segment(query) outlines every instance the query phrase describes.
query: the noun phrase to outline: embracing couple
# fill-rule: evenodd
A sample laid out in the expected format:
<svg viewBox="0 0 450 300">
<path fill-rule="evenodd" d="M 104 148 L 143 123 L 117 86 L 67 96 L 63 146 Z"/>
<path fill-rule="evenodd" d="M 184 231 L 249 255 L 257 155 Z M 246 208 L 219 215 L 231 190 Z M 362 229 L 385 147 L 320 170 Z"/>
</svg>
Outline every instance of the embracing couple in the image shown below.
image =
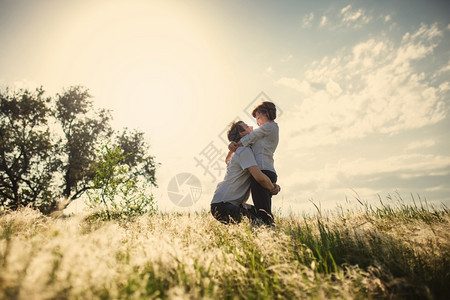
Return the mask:
<svg viewBox="0 0 450 300">
<path fill-rule="evenodd" d="M 260 128 L 254 129 L 241 121 L 232 123 L 227 135 L 230 142 L 229 147 L 230 152 L 226 158 L 227 166 L 226 173 L 223 181 L 218 184 L 211 203 L 211 213 L 218 220 L 224 223 L 240 222 L 243 216 L 248 217 L 252 222 L 273 225 L 274 221 L 271 209 L 271 197 L 280 191 L 280 186 L 276 184 L 277 176 L 274 166 L 273 156 L 278 144 L 279 136 L 278 124 L 274 121 L 276 117 L 276 106 L 271 102 L 262 102 L 253 110 L 252 114 Z M 254 206 L 246 204 L 251 191 Z"/>
</svg>

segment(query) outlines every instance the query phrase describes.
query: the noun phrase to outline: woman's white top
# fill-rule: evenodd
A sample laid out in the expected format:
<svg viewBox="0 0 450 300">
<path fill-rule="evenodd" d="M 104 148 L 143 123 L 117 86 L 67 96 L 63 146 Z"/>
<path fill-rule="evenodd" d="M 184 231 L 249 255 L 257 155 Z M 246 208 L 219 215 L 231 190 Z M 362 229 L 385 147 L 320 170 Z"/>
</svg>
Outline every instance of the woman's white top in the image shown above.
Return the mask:
<svg viewBox="0 0 450 300">
<path fill-rule="evenodd" d="M 273 121 L 270 121 L 259 127 L 249 134 L 241 138 L 240 142 L 241 141 L 244 146 L 251 147 L 256 159 L 257 164 L 261 170 L 268 170 L 276 173 L 274 166 L 274 160 L 273 156 L 278 144 L 279 140 L 279 128 L 277 123 Z"/>
</svg>

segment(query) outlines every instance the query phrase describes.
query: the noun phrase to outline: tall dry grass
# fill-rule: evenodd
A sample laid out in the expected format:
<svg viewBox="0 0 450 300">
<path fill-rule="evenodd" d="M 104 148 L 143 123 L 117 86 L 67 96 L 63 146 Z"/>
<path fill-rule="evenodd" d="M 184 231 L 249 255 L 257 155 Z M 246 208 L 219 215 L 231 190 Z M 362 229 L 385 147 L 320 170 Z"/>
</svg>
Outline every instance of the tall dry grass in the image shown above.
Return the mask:
<svg viewBox="0 0 450 300">
<path fill-rule="evenodd" d="M 380 208 L 365 207 L 357 211 L 341 211 L 333 215 L 277 217 L 275 228 L 253 227 L 248 221 L 235 225 L 225 225 L 218 222 L 207 212 L 192 214 L 172 214 L 164 213 L 140 217 L 130 221 L 102 221 L 79 216 L 53 219 L 28 209 L 0 215 L 0 298 L 5 299 L 208 299 L 331 299 L 445 299 L 449 297 L 450 267 L 450 215 L 446 207 L 438 209 L 421 206 L 408 205 L 391 207 L 386 205 Z"/>
</svg>

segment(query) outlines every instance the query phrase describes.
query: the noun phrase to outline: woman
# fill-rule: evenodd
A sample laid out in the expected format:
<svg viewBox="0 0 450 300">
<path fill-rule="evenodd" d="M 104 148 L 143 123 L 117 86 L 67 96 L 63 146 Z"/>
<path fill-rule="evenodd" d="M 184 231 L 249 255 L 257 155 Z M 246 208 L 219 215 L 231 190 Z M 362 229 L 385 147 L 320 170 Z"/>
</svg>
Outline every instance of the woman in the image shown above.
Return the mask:
<svg viewBox="0 0 450 300">
<path fill-rule="evenodd" d="M 240 146 L 250 146 L 254 154 L 257 164 L 263 173 L 268 176 L 273 183 L 277 183 L 277 175 L 274 166 L 274 161 L 273 156 L 279 141 L 279 131 L 278 124 L 274 121 L 276 118 L 276 106 L 271 102 L 262 102 L 253 110 L 252 114 L 260 127 L 242 138 L 238 143 L 230 143 L 229 148 L 233 153 Z M 269 225 L 273 224 L 273 215 L 271 209 L 271 195 L 269 191 L 261 186 L 256 180 L 251 179 L 251 192 L 254 205 L 257 211 L 258 215 L 265 223 Z"/>
</svg>

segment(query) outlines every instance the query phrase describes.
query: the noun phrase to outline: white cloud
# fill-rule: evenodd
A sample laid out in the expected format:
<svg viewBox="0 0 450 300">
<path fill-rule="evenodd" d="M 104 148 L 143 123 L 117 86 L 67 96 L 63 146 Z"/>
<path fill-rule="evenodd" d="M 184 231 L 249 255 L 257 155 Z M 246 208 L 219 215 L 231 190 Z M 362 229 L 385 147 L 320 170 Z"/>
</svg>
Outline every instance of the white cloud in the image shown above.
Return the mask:
<svg viewBox="0 0 450 300">
<path fill-rule="evenodd" d="M 336 96 L 335 97 L 339 96 L 342 92 L 342 90 L 338 83 L 337 83 L 331 79 L 327 82 L 326 87 L 326 89 L 328 93 L 332 96 Z"/>
<path fill-rule="evenodd" d="M 439 74 L 450 71 L 450 62 L 448 62 L 448 64 L 442 67 L 442 68 L 437 71 L 438 75 Z"/>
<path fill-rule="evenodd" d="M 281 86 L 286 86 L 295 90 L 296 90 L 301 93 L 307 93 L 310 91 L 311 87 L 309 83 L 305 81 L 299 81 L 298 79 L 292 78 L 283 77 L 273 83 L 276 85 Z"/>
<path fill-rule="evenodd" d="M 442 185 L 438 185 L 440 186 L 430 187 L 432 188 L 426 188 L 425 190 L 426 192 L 430 192 L 441 191 L 446 189 L 446 187 Z"/>
<path fill-rule="evenodd" d="M 423 39 L 430 40 L 443 34 L 439 29 L 436 23 L 431 26 L 427 26 L 427 25 L 422 23 L 420 28 L 419 28 L 417 32 L 413 33 L 412 35 L 408 33 L 404 35 L 403 40 L 408 40 L 409 39 L 413 41 L 419 38 Z"/>
<path fill-rule="evenodd" d="M 348 5 L 342 9 L 341 10 L 341 14 L 344 14 L 348 12 L 352 7 L 351 5 Z"/>
<path fill-rule="evenodd" d="M 417 178 L 423 176 L 445 176 L 450 174 L 450 156 L 435 155 L 427 154 L 408 154 L 404 155 L 396 155 L 377 159 L 371 158 L 343 159 L 330 163 L 326 163 L 322 169 L 306 171 L 297 171 L 296 176 L 284 177 L 283 184 L 295 193 L 299 192 L 307 186 L 311 195 L 316 194 L 324 190 L 342 189 L 346 185 L 344 181 L 355 183 L 359 179 L 364 178 L 366 186 L 370 186 L 370 182 L 374 182 L 385 179 L 387 174 L 395 174 L 399 178 L 406 179 Z M 347 186 L 347 188 L 352 188 L 355 186 Z"/>
<path fill-rule="evenodd" d="M 292 61 L 293 55 L 289 55 L 286 57 L 281 59 L 280 61 L 283 62 L 289 62 L 291 59 Z"/>
<path fill-rule="evenodd" d="M 319 202 L 332 208 L 336 207 L 336 202 L 342 201 L 348 196 L 352 197 L 359 193 L 360 199 L 374 198 L 378 194 L 392 193 L 405 183 L 416 178 L 432 176 L 448 176 L 450 172 L 450 156 L 409 153 L 411 154 L 395 155 L 377 158 L 371 157 L 329 159 L 325 161 L 317 162 L 316 166 L 324 166 L 318 169 L 308 169 L 304 167 L 296 168 L 294 175 L 280 173 L 280 183 L 285 191 L 289 191 L 289 195 L 295 195 L 296 202 L 311 199 L 315 202 Z M 440 183 L 430 183 L 427 188 L 437 188 Z M 289 158 L 289 166 L 293 165 L 292 158 Z M 305 157 L 299 163 L 304 164 Z M 392 178 L 399 179 L 391 182 Z M 407 194 L 412 190 L 406 190 Z"/>
<path fill-rule="evenodd" d="M 432 147 L 436 145 L 436 141 L 433 139 L 426 139 L 428 140 L 418 141 L 412 142 L 407 145 L 406 150 L 414 150 L 422 148 L 428 148 Z"/>
<path fill-rule="evenodd" d="M 312 26 L 311 22 L 313 21 L 314 17 L 314 13 L 311 12 L 311 13 L 304 16 L 302 20 L 302 28 L 308 28 Z"/>
<path fill-rule="evenodd" d="M 373 20 L 373 17 L 368 14 L 365 10 L 361 9 L 356 9 L 351 6 L 352 5 L 348 5 L 339 11 L 329 15 L 324 15 L 320 18 L 320 22 L 318 22 L 318 26 L 322 28 L 327 26 L 331 30 L 335 30 L 344 27 L 356 29 L 360 28 Z M 302 28 L 308 28 L 313 26 L 312 22 L 316 16 L 312 13 L 311 13 L 304 16 L 302 20 Z M 392 15 L 386 15 L 384 16 L 379 16 L 377 19 L 387 23 L 392 20 Z"/>
<path fill-rule="evenodd" d="M 439 85 L 439 92 L 442 93 L 449 91 L 450 91 L 450 82 L 446 81 L 448 82 L 445 82 Z"/>
<path fill-rule="evenodd" d="M 352 9 L 352 5 L 348 5 L 341 10 L 340 14 L 341 20 L 343 24 L 349 27 L 359 28 L 366 24 L 370 22 L 372 18 L 371 17 L 366 15 L 364 10 L 360 9 Z"/>
<path fill-rule="evenodd" d="M 384 20 L 386 23 L 390 21 L 391 21 L 392 17 L 390 15 L 386 15 L 384 18 Z"/>
<path fill-rule="evenodd" d="M 274 84 L 293 88 L 302 94 L 304 100 L 296 108 L 288 112 L 292 119 L 301 120 L 291 131 L 291 137 L 295 137 L 302 146 L 310 146 L 332 144 L 345 140 L 364 137 L 372 133 L 395 134 L 401 131 L 437 123 L 446 117 L 445 97 L 442 93 L 448 85 L 448 79 L 438 87 L 433 86 L 425 73 L 414 70 L 411 62 L 431 56 L 438 43 L 437 38 L 442 35 L 436 25 L 429 26 L 424 25 L 416 32 L 405 36 L 398 46 L 388 40 L 370 39 L 353 47 L 350 52 L 340 57 L 329 58 L 325 57 L 320 61 L 313 62 L 305 73 L 305 79 L 288 78 L 284 77 L 277 80 Z"/>
<path fill-rule="evenodd" d="M 450 156 L 435 155 L 427 154 L 407 154 L 405 155 L 400 155 L 379 159 L 367 159 L 363 158 L 350 161 L 344 160 L 340 161 L 334 168 L 340 172 L 352 177 L 368 175 L 374 176 L 377 174 L 396 173 L 406 178 L 422 176 L 430 173 L 430 171 L 440 170 L 439 175 L 445 175 L 450 174 L 450 169 L 448 169 L 450 165 Z M 447 168 L 447 172 L 441 171 L 446 168 Z"/>
<path fill-rule="evenodd" d="M 328 22 L 328 20 L 326 16 L 322 16 L 320 24 L 320 27 L 326 26 Z"/>
</svg>

